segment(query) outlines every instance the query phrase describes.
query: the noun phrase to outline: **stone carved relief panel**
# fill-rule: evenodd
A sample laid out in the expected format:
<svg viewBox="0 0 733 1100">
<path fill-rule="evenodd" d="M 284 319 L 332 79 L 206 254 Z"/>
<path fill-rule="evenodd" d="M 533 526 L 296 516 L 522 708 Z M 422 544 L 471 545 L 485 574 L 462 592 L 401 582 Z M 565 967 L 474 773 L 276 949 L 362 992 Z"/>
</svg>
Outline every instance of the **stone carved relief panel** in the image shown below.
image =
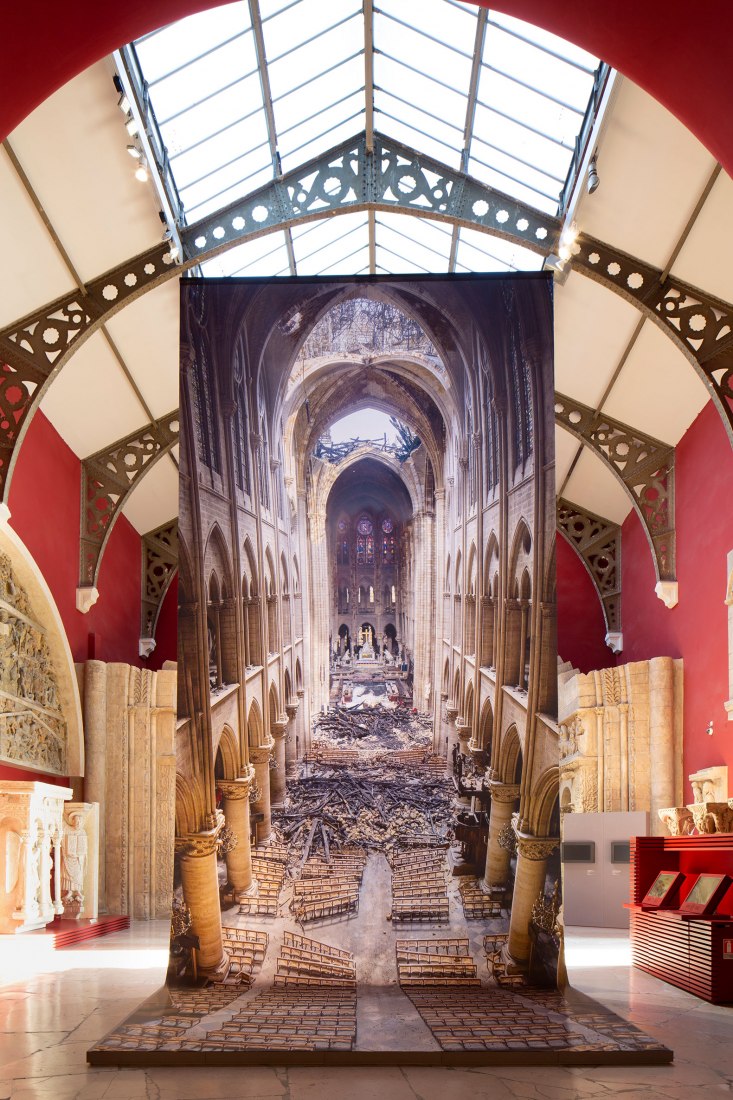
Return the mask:
<svg viewBox="0 0 733 1100">
<path fill-rule="evenodd" d="M 15 577 L 10 559 L 0 552 L 0 759 L 60 775 L 66 772 L 67 727 L 60 705 L 58 686 L 51 662 L 51 655 L 44 627 L 35 620 L 29 597 Z"/>
<path fill-rule="evenodd" d="M 682 789 L 682 662 L 671 658 L 655 658 L 650 661 L 632 663 L 574 676 L 559 682 L 560 757 L 562 807 L 567 811 L 582 812 L 608 811 L 617 812 L 640 810 L 650 812 L 652 828 L 659 828 L 658 812 L 668 805 L 667 794 Z"/>
</svg>

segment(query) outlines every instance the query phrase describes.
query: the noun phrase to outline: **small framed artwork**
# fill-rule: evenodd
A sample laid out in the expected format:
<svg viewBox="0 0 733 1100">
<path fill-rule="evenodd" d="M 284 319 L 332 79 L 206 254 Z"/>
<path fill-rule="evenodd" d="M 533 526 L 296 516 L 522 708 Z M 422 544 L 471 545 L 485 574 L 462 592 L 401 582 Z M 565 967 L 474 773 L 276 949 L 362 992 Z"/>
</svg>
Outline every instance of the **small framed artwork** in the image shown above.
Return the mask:
<svg viewBox="0 0 733 1100">
<path fill-rule="evenodd" d="M 676 902 L 680 887 L 685 877 L 682 872 L 674 871 L 660 871 L 641 903 L 643 907 L 656 909 L 673 907 Z"/>
<path fill-rule="evenodd" d="M 680 912 L 687 914 L 699 916 L 706 916 L 712 914 L 723 897 L 731 883 L 731 878 L 726 874 L 719 874 L 703 873 L 698 876 L 692 888 L 680 907 Z"/>
</svg>

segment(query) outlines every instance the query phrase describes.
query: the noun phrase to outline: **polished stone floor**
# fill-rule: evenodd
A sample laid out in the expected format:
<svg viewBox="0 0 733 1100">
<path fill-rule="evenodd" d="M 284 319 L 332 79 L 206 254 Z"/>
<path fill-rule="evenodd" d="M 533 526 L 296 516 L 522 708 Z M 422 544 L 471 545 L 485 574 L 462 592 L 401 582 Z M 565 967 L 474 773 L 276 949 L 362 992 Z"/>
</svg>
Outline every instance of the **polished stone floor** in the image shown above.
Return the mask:
<svg viewBox="0 0 733 1100">
<path fill-rule="evenodd" d="M 53 954 L 23 947 L 18 941 L 0 946 L 0 1100 L 30 1100 L 34 1098 L 94 1100 L 209 1100 L 247 1098 L 382 1100 L 508 1100 L 512 1097 L 563 1100 L 579 1097 L 666 1097 L 690 1100 L 693 1089 L 704 1089 L 709 1096 L 733 1096 L 733 1008 L 711 1006 L 629 967 L 629 944 L 623 933 L 576 929 L 568 936 L 568 968 L 573 984 L 676 1051 L 671 1066 L 645 1067 L 440 1068 L 436 1067 L 290 1067 L 116 1069 L 86 1065 L 86 1050 L 161 985 L 167 956 L 167 926 L 159 924 L 137 924 L 127 931 Z"/>
</svg>

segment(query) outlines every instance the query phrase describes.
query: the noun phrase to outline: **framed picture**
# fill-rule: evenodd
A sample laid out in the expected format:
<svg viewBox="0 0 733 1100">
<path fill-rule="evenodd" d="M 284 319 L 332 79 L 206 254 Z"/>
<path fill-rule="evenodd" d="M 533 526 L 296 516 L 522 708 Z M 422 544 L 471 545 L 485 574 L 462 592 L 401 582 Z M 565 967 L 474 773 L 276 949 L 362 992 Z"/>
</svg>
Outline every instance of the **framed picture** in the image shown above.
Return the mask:
<svg viewBox="0 0 733 1100">
<path fill-rule="evenodd" d="M 732 880 L 727 874 L 717 874 L 703 873 L 698 876 L 690 891 L 679 908 L 682 913 L 700 916 L 705 916 L 713 913 L 726 892 Z"/>
<path fill-rule="evenodd" d="M 685 877 L 682 872 L 674 871 L 660 871 L 641 903 L 646 908 L 669 908 L 674 906 L 682 883 Z"/>
</svg>

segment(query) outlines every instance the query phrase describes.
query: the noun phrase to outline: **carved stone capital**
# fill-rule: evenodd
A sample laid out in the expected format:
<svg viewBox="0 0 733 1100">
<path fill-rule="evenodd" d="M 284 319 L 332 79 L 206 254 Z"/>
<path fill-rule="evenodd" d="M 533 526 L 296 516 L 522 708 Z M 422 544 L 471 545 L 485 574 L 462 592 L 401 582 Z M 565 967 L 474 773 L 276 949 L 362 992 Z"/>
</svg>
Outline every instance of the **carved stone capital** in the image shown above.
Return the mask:
<svg viewBox="0 0 733 1100">
<path fill-rule="evenodd" d="M 175 838 L 175 851 L 185 858 L 203 858 L 210 856 L 216 852 L 218 838 L 221 827 L 220 823 L 213 829 L 205 832 L 190 834 Z"/>
<path fill-rule="evenodd" d="M 710 806 L 718 804 L 702 802 L 688 805 L 687 809 L 691 812 L 694 824 L 699 833 L 708 834 L 716 832 L 715 821 L 710 810 Z"/>
<path fill-rule="evenodd" d="M 156 642 L 155 638 L 149 637 L 141 637 L 139 640 L 139 655 L 141 658 L 145 658 L 149 657 L 156 647 Z"/>
<path fill-rule="evenodd" d="M 278 717 L 278 719 L 271 723 L 271 733 L 274 738 L 279 740 L 281 738 L 285 736 L 288 726 L 288 719 L 284 716 Z"/>
<path fill-rule="evenodd" d="M 524 858 L 533 861 L 545 860 L 559 847 L 560 838 L 536 837 L 515 831 L 519 854 Z"/>
<path fill-rule="evenodd" d="M 266 744 L 254 747 L 250 747 L 249 752 L 250 760 L 255 764 L 260 764 L 266 762 L 269 758 L 271 751 L 274 746 L 274 740 L 270 739 Z"/>
<path fill-rule="evenodd" d="M 670 808 L 659 809 L 658 814 L 659 818 L 666 828 L 671 836 L 689 835 L 694 825 L 693 815 L 687 807 L 668 807 Z"/>
<path fill-rule="evenodd" d="M 489 781 L 489 790 L 493 801 L 505 803 L 513 803 L 519 796 L 521 787 L 517 784 L 505 784 L 494 781 Z"/>
<path fill-rule="evenodd" d="M 457 717 L 459 712 L 458 707 L 451 703 L 446 704 L 446 716 L 449 722 L 454 721 Z"/>
<path fill-rule="evenodd" d="M 605 636 L 605 643 L 615 655 L 621 652 L 623 648 L 623 633 L 619 631 L 615 632 L 609 631 Z"/>
<path fill-rule="evenodd" d="M 246 799 L 249 795 L 251 787 L 251 776 L 246 778 L 234 780 L 220 780 L 217 784 L 225 799 L 229 801 L 237 801 Z"/>
<path fill-rule="evenodd" d="M 293 701 L 285 705 L 285 710 L 288 717 L 289 721 L 293 720 L 296 716 L 299 708 L 299 699 L 298 702 Z"/>
</svg>

